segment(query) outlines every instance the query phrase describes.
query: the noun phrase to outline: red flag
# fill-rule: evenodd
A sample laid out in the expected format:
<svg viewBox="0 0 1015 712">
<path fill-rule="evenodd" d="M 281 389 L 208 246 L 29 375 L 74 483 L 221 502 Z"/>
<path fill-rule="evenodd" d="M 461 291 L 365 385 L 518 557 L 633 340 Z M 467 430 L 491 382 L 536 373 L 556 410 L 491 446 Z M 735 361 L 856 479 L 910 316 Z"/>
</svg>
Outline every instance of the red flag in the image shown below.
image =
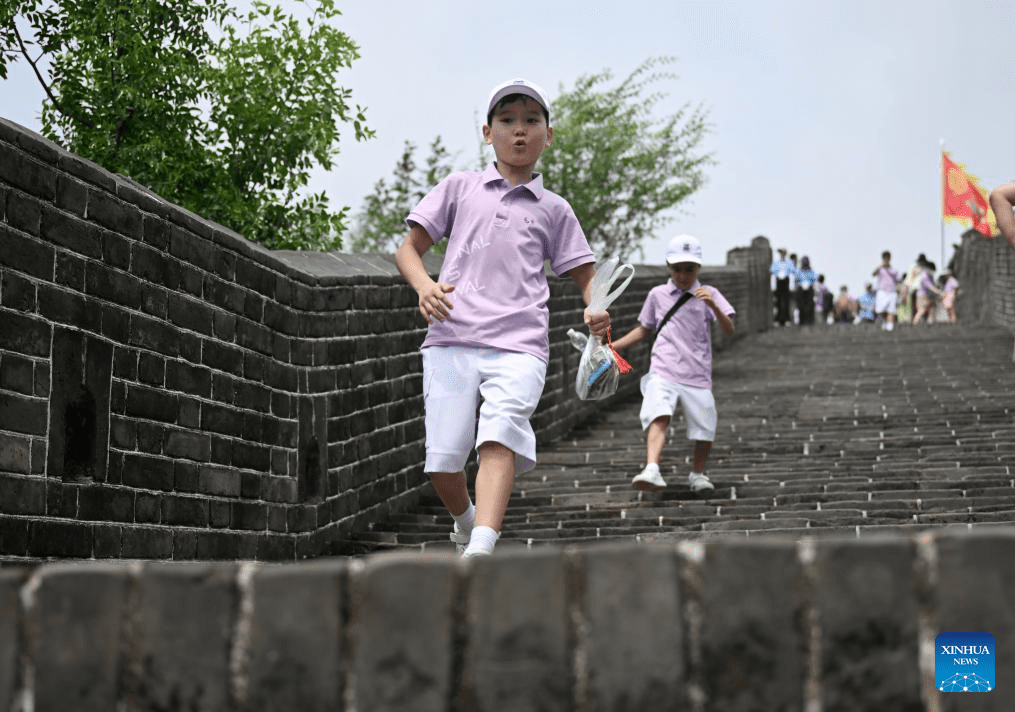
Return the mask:
<svg viewBox="0 0 1015 712">
<path fill-rule="evenodd" d="M 993 237 L 990 223 L 992 216 L 986 193 L 978 184 L 976 177 L 968 173 L 963 165 L 952 161 L 947 152 L 942 152 L 943 174 L 943 215 L 946 219 L 971 220 L 974 229 L 989 237 Z"/>
</svg>

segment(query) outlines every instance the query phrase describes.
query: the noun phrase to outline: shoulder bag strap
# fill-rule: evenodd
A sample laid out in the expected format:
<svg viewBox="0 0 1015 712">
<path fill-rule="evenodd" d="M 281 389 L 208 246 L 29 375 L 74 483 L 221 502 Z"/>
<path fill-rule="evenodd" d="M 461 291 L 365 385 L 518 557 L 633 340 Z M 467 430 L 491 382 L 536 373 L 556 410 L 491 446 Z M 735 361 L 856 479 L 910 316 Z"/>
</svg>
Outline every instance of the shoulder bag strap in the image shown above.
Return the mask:
<svg viewBox="0 0 1015 712">
<path fill-rule="evenodd" d="M 670 309 L 666 314 L 655 331 L 652 338 L 653 342 L 666 324 L 679 308 L 690 299 L 694 295 L 689 291 L 684 293 Z"/>
</svg>

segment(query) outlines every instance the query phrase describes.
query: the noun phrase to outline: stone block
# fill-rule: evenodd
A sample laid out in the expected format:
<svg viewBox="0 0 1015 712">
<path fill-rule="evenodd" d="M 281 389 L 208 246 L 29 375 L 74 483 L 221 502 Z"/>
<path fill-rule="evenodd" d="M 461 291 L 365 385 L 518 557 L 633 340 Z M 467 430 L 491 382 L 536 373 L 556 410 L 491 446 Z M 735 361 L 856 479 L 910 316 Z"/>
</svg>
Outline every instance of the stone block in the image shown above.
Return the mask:
<svg viewBox="0 0 1015 712">
<path fill-rule="evenodd" d="M 911 539 L 886 537 L 855 541 L 826 539 L 816 542 L 814 598 L 821 634 L 821 675 L 823 708 L 827 712 L 879 712 L 885 710 L 920 712 L 924 709 L 920 692 L 918 616 L 921 601 L 915 575 L 915 548 Z"/>
<path fill-rule="evenodd" d="M 0 433 L 0 472 L 13 473 L 28 475 L 31 471 L 31 438 L 10 433 Z"/>
<path fill-rule="evenodd" d="M 52 330 L 49 324 L 40 319 L 12 311 L 0 310 L 0 348 L 28 356 L 49 357 L 50 351 Z M 5 248 L 0 254 L 7 253 Z M 0 239 L 7 240 L 6 235 Z"/>
<path fill-rule="evenodd" d="M 241 490 L 241 479 L 240 474 L 237 470 L 207 466 L 199 468 L 199 486 L 202 493 L 206 494 L 236 497 L 240 496 Z"/>
<path fill-rule="evenodd" d="M 112 195 L 104 191 L 89 189 L 88 194 L 88 215 L 91 220 L 114 232 L 137 240 L 141 239 L 141 213 L 136 207 L 118 200 Z"/>
<path fill-rule="evenodd" d="M 29 521 L 29 531 L 28 554 L 33 557 L 50 558 L 91 558 L 93 549 L 93 525 L 78 522 L 42 519 Z"/>
<path fill-rule="evenodd" d="M 253 712 L 290 712 L 294 710 L 329 712 L 342 709 L 343 669 L 341 642 L 344 632 L 341 612 L 345 606 L 343 591 L 346 563 L 342 559 L 294 565 L 260 567 L 251 581 L 253 603 L 246 656 L 246 693 L 238 709 Z"/>
<path fill-rule="evenodd" d="M 46 434 L 46 425 L 49 409 L 45 400 L 24 396 L 9 392 L 0 392 L 0 429 L 18 433 L 42 436 Z"/>
<path fill-rule="evenodd" d="M 26 556 L 28 552 L 29 532 L 29 524 L 30 520 L 26 518 L 12 517 L 0 514 L 0 554 L 15 556 Z"/>
<path fill-rule="evenodd" d="M 568 596 L 561 549 L 548 549 L 539 551 L 499 552 L 491 557 L 472 559 L 466 613 L 467 627 L 461 690 L 477 712 L 564 712 L 573 709 L 571 685 L 572 665 L 568 647 Z"/>
<path fill-rule="evenodd" d="M 124 488 L 115 488 L 104 485 L 89 485 L 81 488 L 78 495 L 78 518 L 85 520 L 109 521 L 118 522 L 132 522 L 134 518 L 134 491 Z"/>
<path fill-rule="evenodd" d="M 351 571 L 349 586 L 349 610 L 353 689 L 356 708 L 381 712 L 444 712 L 454 692 L 455 602 L 460 584 L 459 560 L 451 556 L 420 557 L 411 555 L 396 554 L 373 557 L 362 569 Z"/>
<path fill-rule="evenodd" d="M 42 205 L 35 197 L 13 190 L 7 193 L 5 216 L 6 221 L 11 227 L 34 236 L 40 236 Z"/>
<path fill-rule="evenodd" d="M 678 586 L 676 551 L 672 548 L 617 546 L 589 547 L 575 556 L 574 582 L 580 614 L 577 648 L 584 663 L 584 677 L 578 676 L 579 699 L 584 698 L 590 709 L 615 710 L 656 710 L 679 709 L 686 705 L 684 646 L 685 635 L 681 612 L 682 599 Z"/>
<path fill-rule="evenodd" d="M 127 569 L 121 566 L 98 564 L 63 564 L 44 567 L 29 615 L 28 626 L 34 687 L 34 709 L 38 712 L 91 712 L 106 712 L 117 708 L 120 653 L 120 635 L 129 581 Z"/>
<path fill-rule="evenodd" d="M 171 429 L 167 431 L 163 451 L 166 456 L 173 458 L 181 458 L 201 462 L 206 462 L 210 459 L 211 449 L 210 437 L 206 434 L 181 430 Z"/>
<path fill-rule="evenodd" d="M 12 709 L 15 695 L 20 685 L 19 664 L 19 657 L 22 647 L 22 638 L 21 633 L 22 617 L 20 597 L 20 590 L 24 580 L 24 573 L 17 571 L 0 571 L 0 609 L 3 613 L 0 617 L 0 709 Z"/>
<path fill-rule="evenodd" d="M 934 608 L 937 613 L 934 623 L 934 636 L 942 632 L 984 632 L 992 634 L 995 640 L 995 658 L 996 688 L 988 693 L 938 693 L 941 712 L 999 712 L 1015 709 L 1015 686 L 1009 682 L 1015 672 L 1015 618 L 1012 606 L 1012 592 L 1015 588 L 1015 531 L 1007 528 L 940 533 L 935 538 L 937 549 L 937 584 L 934 596 Z"/>
<path fill-rule="evenodd" d="M 127 712 L 146 710 L 187 710 L 191 712 L 219 712 L 230 709 L 230 657 L 237 605 L 234 565 L 223 565 L 170 563 L 146 565 L 135 583 L 128 610 L 129 635 L 126 645 L 123 675 Z"/>
<path fill-rule="evenodd" d="M 794 541 L 753 543 L 737 541 L 707 543 L 701 571 L 702 584 L 701 609 L 702 681 L 709 706 L 733 712 L 757 709 L 803 710 L 807 635 L 803 627 L 805 616 L 805 583 Z"/>
<path fill-rule="evenodd" d="M 57 175 L 56 194 L 54 203 L 57 208 L 67 211 L 81 217 L 85 216 L 87 204 L 87 188 L 83 183 L 65 175 Z"/>
<path fill-rule="evenodd" d="M 208 500 L 202 497 L 192 496 L 164 495 L 162 503 L 162 523 L 173 525 L 191 527 L 208 527 Z"/>
</svg>

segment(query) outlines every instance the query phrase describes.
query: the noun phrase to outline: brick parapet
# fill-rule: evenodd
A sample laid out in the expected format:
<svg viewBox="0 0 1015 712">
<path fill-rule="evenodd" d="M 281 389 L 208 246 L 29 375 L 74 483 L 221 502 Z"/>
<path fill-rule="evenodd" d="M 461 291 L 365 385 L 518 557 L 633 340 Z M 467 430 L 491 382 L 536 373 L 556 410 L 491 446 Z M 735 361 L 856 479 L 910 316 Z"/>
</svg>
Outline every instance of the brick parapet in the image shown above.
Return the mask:
<svg viewBox="0 0 1015 712">
<path fill-rule="evenodd" d="M 0 120 L 0 467 L 0 555 L 30 557 L 291 559 L 341 552 L 345 535 L 412 506 L 424 490 L 421 366 L 417 351 L 425 332 L 415 294 L 398 274 L 392 256 L 272 251 L 166 201 L 127 178 L 113 174 L 12 123 Z M 582 300 L 571 280 L 550 277 L 551 353 L 546 389 L 533 421 L 541 442 L 553 440 L 611 401 L 583 403 L 572 394 L 579 354 L 567 343 L 567 328 L 581 328 Z M 704 266 L 701 277 L 722 289 L 743 315 L 768 302 L 767 282 L 754 280 L 749 266 L 770 256 L 766 240 L 722 266 Z M 638 277 L 612 310 L 617 335 L 634 326 L 645 293 L 667 275 L 662 267 L 638 266 Z M 753 317 L 738 322 L 740 334 L 768 327 Z M 616 399 L 637 391 L 637 377 L 627 377 Z M 424 264 L 436 276 L 441 258 L 428 254 Z M 637 347 L 628 354 L 636 363 L 645 357 Z"/>
<path fill-rule="evenodd" d="M 1002 237 L 986 238 L 979 232 L 971 229 L 964 233 L 956 254 L 955 273 L 960 285 L 960 291 L 956 301 L 956 315 L 958 320 L 969 323 L 983 323 L 1001 326 L 1015 332 L 1015 251 Z"/>
<path fill-rule="evenodd" d="M 912 537 L 767 539 L 759 542 L 717 538 L 668 546 L 631 544 L 504 551 L 472 562 L 449 555 L 388 554 L 284 564 L 88 562 L 0 570 L 0 706 L 40 710 L 89 709 L 378 709 L 429 712 L 520 709 L 786 709 L 915 710 L 956 708 L 959 698 L 934 688 L 934 638 L 944 631 L 990 632 L 996 640 L 997 689 L 980 695 L 991 710 L 1015 706 L 1015 687 L 1003 684 L 1015 646 L 1008 594 L 1015 579 L 1015 533 L 1009 527 L 980 532 L 944 530 Z"/>
</svg>

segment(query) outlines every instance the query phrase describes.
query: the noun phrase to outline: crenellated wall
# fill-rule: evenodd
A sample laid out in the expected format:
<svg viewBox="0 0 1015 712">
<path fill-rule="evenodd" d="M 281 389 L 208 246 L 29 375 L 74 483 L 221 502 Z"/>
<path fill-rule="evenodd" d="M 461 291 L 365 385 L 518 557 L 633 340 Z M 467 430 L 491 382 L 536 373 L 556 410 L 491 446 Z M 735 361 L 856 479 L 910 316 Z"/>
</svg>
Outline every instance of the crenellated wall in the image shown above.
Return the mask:
<svg viewBox="0 0 1015 712">
<path fill-rule="evenodd" d="M 415 294 L 398 274 L 390 256 L 269 251 L 220 226 L 202 219 L 10 122 L 0 120 L 0 555 L 12 557 L 289 560 L 350 551 L 345 535 L 413 505 L 428 485 L 422 470 L 424 451 L 419 346 L 425 333 Z M 605 404 L 576 400 L 573 385 L 579 354 L 568 345 L 566 329 L 581 326 L 582 300 L 572 280 L 551 277 L 551 355 L 545 392 L 533 420 L 541 441 L 555 439 Z M 767 328 L 769 241 L 757 237 L 750 247 L 732 251 L 727 266 L 705 266 L 701 279 L 719 286 L 738 310 L 738 336 Z M 638 276 L 613 309 L 615 335 L 633 327 L 647 290 L 667 277 L 663 266 L 638 267 Z M 625 377 L 619 399 L 637 390 L 637 376 Z M 436 276 L 441 260 L 428 255 L 427 266 Z M 726 340 L 716 331 L 717 348 Z"/>
<path fill-rule="evenodd" d="M 1015 581 L 1015 536 L 1009 527 L 964 532 L 962 527 L 909 537 L 833 538 L 686 541 L 677 545 L 612 545 L 506 551 L 471 561 L 445 554 L 390 554 L 275 565 L 256 564 L 80 562 L 0 572 L 0 708 L 49 712 L 105 710 L 449 712 L 692 710 L 709 711 L 941 712 L 1015 709 L 1015 628 L 1010 597 Z M 989 632 L 995 637 L 996 688 L 989 692 L 938 692 L 935 677 L 935 637 L 944 632 Z"/>
<path fill-rule="evenodd" d="M 1005 327 L 1015 332 L 1015 251 L 1003 237 L 987 238 L 971 228 L 964 233 L 955 259 L 955 273 L 960 285 L 960 291 L 956 303 L 956 316 L 959 321 L 970 323 L 986 323 Z"/>
</svg>

